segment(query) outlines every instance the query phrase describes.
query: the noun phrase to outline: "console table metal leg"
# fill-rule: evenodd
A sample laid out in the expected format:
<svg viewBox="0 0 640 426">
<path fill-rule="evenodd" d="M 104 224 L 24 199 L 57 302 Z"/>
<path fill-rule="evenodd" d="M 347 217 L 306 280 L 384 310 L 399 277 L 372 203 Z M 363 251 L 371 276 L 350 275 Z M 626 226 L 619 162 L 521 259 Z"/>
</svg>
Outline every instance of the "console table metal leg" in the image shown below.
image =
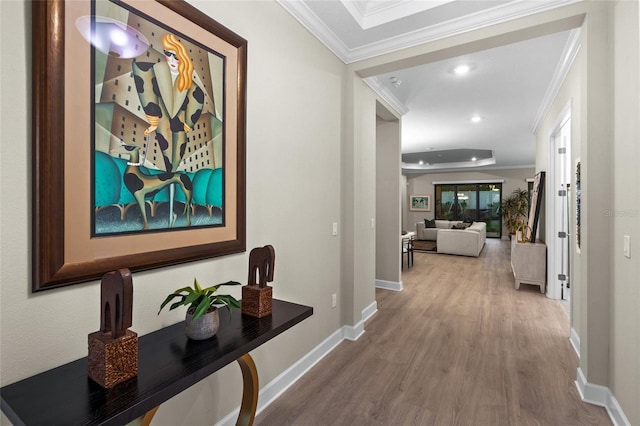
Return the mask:
<svg viewBox="0 0 640 426">
<path fill-rule="evenodd" d="M 156 413 L 160 406 L 156 406 L 156 407 L 147 412 L 142 418 L 140 425 L 143 426 L 149 426 L 151 422 L 152 419 Z"/>
<path fill-rule="evenodd" d="M 243 380 L 243 396 L 239 415 L 236 424 L 238 426 L 252 426 L 254 421 L 257 407 L 259 386 L 257 370 L 254 361 L 248 353 L 237 360 L 242 372 Z M 149 426 L 159 407 L 159 405 L 145 414 L 141 420 L 141 426 Z"/>
<path fill-rule="evenodd" d="M 236 425 L 241 426 L 251 426 L 254 421 L 257 407 L 259 386 L 257 370 L 254 361 L 248 353 L 239 358 L 237 361 L 241 368 L 243 379 L 243 396 L 240 411 Z"/>
</svg>

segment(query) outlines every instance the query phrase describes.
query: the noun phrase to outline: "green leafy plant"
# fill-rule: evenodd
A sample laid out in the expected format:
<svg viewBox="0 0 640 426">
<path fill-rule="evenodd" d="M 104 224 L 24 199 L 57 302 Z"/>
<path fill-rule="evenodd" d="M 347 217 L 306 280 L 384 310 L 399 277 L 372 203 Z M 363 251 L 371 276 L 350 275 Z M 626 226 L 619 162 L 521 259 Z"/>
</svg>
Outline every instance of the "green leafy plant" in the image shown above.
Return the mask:
<svg viewBox="0 0 640 426">
<path fill-rule="evenodd" d="M 217 290 L 222 286 L 231 286 L 242 285 L 238 282 L 230 281 L 202 289 L 195 277 L 193 287 L 186 287 L 179 289 L 168 295 L 160 307 L 158 314 L 169 303 L 177 298 L 180 299 L 170 305 L 169 310 L 172 310 L 181 306 L 188 306 L 187 312 L 191 314 L 193 321 L 211 310 L 216 310 L 216 305 L 223 305 L 229 310 L 230 315 L 233 308 L 240 308 L 240 302 L 231 295 L 216 294 Z"/>
<path fill-rule="evenodd" d="M 519 227 L 521 222 L 527 217 L 529 210 L 529 195 L 528 191 L 519 188 L 514 190 L 510 196 L 505 199 L 503 199 L 500 205 L 500 212 L 504 220 L 505 225 L 511 234 L 515 234 Z"/>
</svg>

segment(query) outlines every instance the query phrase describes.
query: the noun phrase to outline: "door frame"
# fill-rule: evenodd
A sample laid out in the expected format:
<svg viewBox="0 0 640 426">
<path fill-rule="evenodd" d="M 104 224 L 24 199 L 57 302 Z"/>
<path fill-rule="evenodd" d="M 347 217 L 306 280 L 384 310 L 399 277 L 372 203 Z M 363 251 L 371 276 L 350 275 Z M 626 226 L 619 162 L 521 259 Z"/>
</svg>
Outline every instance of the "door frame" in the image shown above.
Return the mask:
<svg viewBox="0 0 640 426">
<path fill-rule="evenodd" d="M 562 249 L 557 248 L 562 245 L 556 243 L 562 217 L 558 214 L 564 206 L 559 206 L 558 188 L 556 186 L 556 180 L 561 172 L 558 152 L 557 151 L 557 139 L 564 124 L 571 119 L 572 103 L 570 99 L 558 116 L 549 135 L 548 165 L 549 165 L 547 173 L 548 177 L 547 190 L 545 194 L 546 207 L 545 211 L 546 223 L 545 239 L 547 246 L 547 257 L 548 261 L 546 295 L 552 299 L 562 299 L 562 286 L 557 277 L 562 267 Z M 565 166 L 571 170 L 571 160 L 570 155 L 573 136 L 570 132 L 570 138 L 567 142 L 567 156 L 565 160 Z M 571 243 L 568 235 L 566 244 L 569 248 Z M 571 265 L 567 264 L 567 274 L 571 271 Z M 570 236 L 571 223 L 566 231 Z"/>
</svg>

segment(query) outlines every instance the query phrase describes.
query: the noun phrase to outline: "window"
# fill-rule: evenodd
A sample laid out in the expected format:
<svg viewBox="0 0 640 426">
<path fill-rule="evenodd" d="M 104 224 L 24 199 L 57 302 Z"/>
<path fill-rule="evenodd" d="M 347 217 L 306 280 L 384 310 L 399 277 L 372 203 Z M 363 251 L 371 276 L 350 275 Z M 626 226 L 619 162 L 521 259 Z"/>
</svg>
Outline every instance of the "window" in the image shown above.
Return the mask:
<svg viewBox="0 0 640 426">
<path fill-rule="evenodd" d="M 502 224 L 499 210 L 502 187 L 502 183 L 466 183 L 464 184 L 435 184 L 435 218 L 442 220 L 469 220 L 487 223 L 487 237 L 501 237 Z"/>
</svg>

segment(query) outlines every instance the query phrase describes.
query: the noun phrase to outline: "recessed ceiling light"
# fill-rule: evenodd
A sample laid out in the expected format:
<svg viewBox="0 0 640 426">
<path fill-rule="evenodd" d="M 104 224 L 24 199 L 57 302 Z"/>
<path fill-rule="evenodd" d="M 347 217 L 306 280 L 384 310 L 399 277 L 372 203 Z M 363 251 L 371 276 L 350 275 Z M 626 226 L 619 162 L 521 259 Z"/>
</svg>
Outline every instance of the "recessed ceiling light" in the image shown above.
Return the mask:
<svg viewBox="0 0 640 426">
<path fill-rule="evenodd" d="M 471 121 L 474 123 L 477 123 L 481 121 L 482 119 L 481 117 L 476 115 L 476 116 L 471 117 Z"/>
<path fill-rule="evenodd" d="M 421 159 L 419 162 L 420 165 L 423 165 L 424 163 Z"/>
<path fill-rule="evenodd" d="M 463 75 L 468 73 L 471 69 L 470 65 L 466 64 L 463 64 L 456 66 L 453 70 L 455 74 L 459 75 Z"/>
<path fill-rule="evenodd" d="M 471 161 L 476 161 L 476 157 L 472 157 Z"/>
</svg>

